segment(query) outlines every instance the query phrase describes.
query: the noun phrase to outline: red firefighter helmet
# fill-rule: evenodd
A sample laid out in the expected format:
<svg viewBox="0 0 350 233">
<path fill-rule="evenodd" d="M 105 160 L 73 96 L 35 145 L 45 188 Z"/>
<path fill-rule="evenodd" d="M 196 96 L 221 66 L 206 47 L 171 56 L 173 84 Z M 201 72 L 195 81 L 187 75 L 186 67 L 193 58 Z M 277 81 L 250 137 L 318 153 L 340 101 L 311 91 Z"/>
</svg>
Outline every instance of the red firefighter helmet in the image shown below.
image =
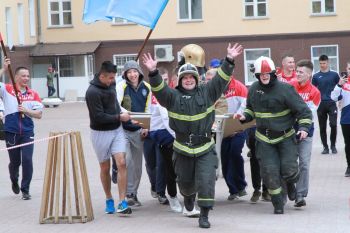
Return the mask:
<svg viewBox="0 0 350 233">
<path fill-rule="evenodd" d="M 272 73 L 276 71 L 275 65 L 274 63 L 269 57 L 261 56 L 254 62 L 254 72 L 255 74 L 268 73 Z"/>
</svg>

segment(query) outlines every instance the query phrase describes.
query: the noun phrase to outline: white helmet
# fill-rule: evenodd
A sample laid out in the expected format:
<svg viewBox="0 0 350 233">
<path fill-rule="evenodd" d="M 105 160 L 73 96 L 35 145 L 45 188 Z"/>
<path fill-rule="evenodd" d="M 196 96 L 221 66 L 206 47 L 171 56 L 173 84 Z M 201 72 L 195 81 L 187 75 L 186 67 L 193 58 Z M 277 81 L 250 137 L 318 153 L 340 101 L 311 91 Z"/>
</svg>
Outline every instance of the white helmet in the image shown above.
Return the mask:
<svg viewBox="0 0 350 233">
<path fill-rule="evenodd" d="M 254 73 L 257 74 L 266 73 L 270 73 L 275 72 L 276 68 L 274 63 L 269 57 L 261 56 L 254 62 L 254 69 L 255 69 Z"/>
</svg>

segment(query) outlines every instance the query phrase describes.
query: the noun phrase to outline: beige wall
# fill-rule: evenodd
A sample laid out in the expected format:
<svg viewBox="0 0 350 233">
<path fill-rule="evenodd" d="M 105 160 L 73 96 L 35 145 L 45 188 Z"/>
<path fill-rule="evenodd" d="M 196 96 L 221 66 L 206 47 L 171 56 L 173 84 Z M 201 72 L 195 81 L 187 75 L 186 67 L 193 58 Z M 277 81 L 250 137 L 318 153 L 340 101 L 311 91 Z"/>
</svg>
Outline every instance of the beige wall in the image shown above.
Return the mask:
<svg viewBox="0 0 350 233">
<path fill-rule="evenodd" d="M 6 23 L 5 8 L 7 7 L 11 7 L 12 21 L 13 42 L 14 46 L 21 46 L 23 45 L 19 45 L 18 18 L 18 11 L 17 6 L 18 2 L 23 4 L 24 24 L 23 26 L 24 30 L 24 45 L 34 45 L 36 42 L 36 37 L 34 36 L 35 37 L 30 36 L 29 14 L 29 11 L 28 0 L 0 0 L 1 4 L 0 5 L 0 30 L 4 40 L 5 45 L 7 45 L 7 40 Z M 36 0 L 33 2 L 35 3 L 37 1 Z"/>
<path fill-rule="evenodd" d="M 268 0 L 268 17 L 265 19 L 244 19 L 243 14 L 243 0 L 203 0 L 203 21 L 197 22 L 178 22 L 177 17 L 177 0 L 170 0 L 153 33 L 151 38 L 155 39 L 172 38 L 201 37 L 226 36 L 265 34 L 294 33 L 300 33 L 350 30 L 350 5 L 347 0 L 336 0 L 336 15 L 315 17 L 311 15 L 311 0 L 300 0 L 296 1 L 282 0 Z M 41 0 L 41 5 L 42 27 L 42 42 L 60 42 L 83 41 L 118 40 L 144 39 L 149 29 L 138 25 L 127 25 L 117 26 L 107 22 L 99 22 L 87 25 L 82 22 L 83 0 L 79 1 L 72 1 L 72 14 L 73 28 L 48 28 L 48 5 L 47 0 Z"/>
</svg>

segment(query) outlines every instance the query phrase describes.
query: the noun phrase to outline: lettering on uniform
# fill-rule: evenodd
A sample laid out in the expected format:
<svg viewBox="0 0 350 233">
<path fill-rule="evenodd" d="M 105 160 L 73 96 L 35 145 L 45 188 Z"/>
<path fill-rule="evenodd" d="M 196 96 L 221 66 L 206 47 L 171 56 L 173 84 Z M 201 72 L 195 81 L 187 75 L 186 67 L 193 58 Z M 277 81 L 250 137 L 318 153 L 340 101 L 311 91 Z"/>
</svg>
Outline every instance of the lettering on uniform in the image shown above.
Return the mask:
<svg viewBox="0 0 350 233">
<path fill-rule="evenodd" d="M 262 90 L 256 90 L 256 92 L 262 95 L 264 94 L 264 91 Z"/>
<path fill-rule="evenodd" d="M 309 99 L 310 93 L 299 93 L 299 94 L 302 98 L 304 101 L 308 101 Z"/>
<path fill-rule="evenodd" d="M 235 96 L 235 89 L 230 89 L 225 92 L 225 97 L 230 97 Z"/>
<path fill-rule="evenodd" d="M 20 93 L 19 91 L 18 95 L 19 99 L 22 101 L 28 101 L 37 100 L 31 91 L 30 90 L 23 93 Z M 6 88 L 7 92 L 13 96 L 16 96 L 15 93 L 14 89 L 12 85 L 6 85 Z"/>
<path fill-rule="evenodd" d="M 192 97 L 188 95 L 183 95 L 182 98 L 186 99 L 190 99 Z"/>
</svg>

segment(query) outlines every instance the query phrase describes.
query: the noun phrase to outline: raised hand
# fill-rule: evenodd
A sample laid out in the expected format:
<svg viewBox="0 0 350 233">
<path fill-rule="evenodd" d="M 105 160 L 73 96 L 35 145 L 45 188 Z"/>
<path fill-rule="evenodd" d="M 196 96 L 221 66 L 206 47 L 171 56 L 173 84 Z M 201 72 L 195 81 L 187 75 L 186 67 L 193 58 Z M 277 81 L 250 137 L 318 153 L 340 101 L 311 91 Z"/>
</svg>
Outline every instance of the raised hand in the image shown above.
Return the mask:
<svg viewBox="0 0 350 233">
<path fill-rule="evenodd" d="M 3 68 L 6 72 L 8 69 L 8 67 L 10 64 L 11 63 L 10 58 L 5 57 L 3 65 Z"/>
<path fill-rule="evenodd" d="M 243 46 L 237 43 L 235 43 L 232 47 L 230 42 L 227 48 L 227 56 L 229 59 L 233 59 L 240 55 L 243 51 Z"/>
<path fill-rule="evenodd" d="M 150 72 L 156 70 L 157 66 L 157 61 L 153 59 L 150 53 L 144 53 L 142 57 L 143 63 Z"/>
</svg>

